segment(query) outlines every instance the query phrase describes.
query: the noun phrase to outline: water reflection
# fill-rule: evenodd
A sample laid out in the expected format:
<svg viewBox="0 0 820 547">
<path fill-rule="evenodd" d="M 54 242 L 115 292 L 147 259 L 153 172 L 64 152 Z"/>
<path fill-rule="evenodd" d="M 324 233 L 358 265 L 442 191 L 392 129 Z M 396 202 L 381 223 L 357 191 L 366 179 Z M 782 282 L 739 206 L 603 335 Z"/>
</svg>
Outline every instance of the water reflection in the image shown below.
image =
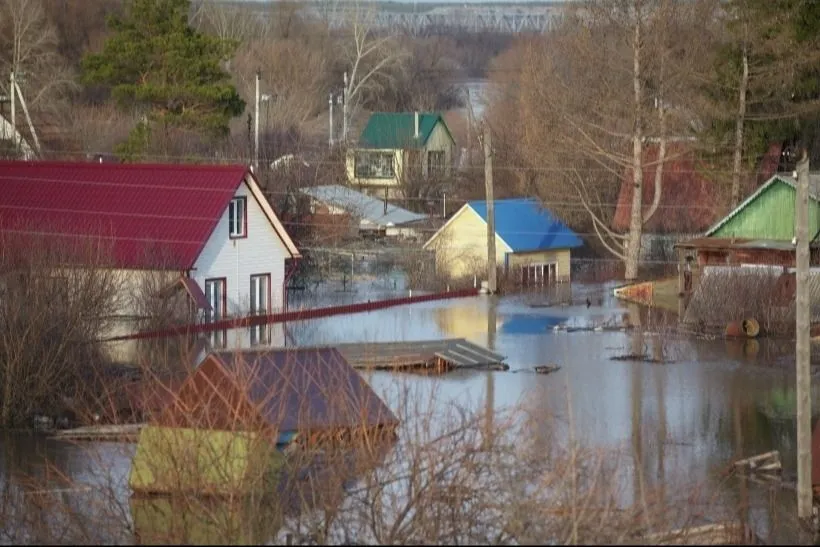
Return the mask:
<svg viewBox="0 0 820 547">
<path fill-rule="evenodd" d="M 604 295 L 601 304 L 533 307 L 533 296 L 495 298 L 483 297 L 432 302 L 345 317 L 334 317 L 288 324 L 278 333 L 271 332 L 270 344 L 284 344 L 289 332 L 295 345 L 328 344 L 339 342 L 400 341 L 461 337 L 494 349 L 506 356 L 511 372 L 459 372 L 440 378 L 368 373 L 364 376 L 394 409 L 407 402 L 405 386 L 411 386 L 420 401 L 435 391 L 439 401 L 454 402 L 485 412 L 485 431 L 492 431 L 498 410 L 526 405 L 528 441 L 545 454 L 569 438 L 568 401 L 571 397 L 573 435 L 583 446 L 617 451 L 613 461 L 627 470 L 626 500 L 664 500 L 683 495 L 685 485 L 708 483 L 730 504 L 746 508 L 743 514 L 771 529 L 775 524 L 768 491 L 740 482 L 725 482 L 719 474 L 732 459 L 780 449 L 786 476 L 794 472 L 795 454 L 793 411 L 794 382 L 792 342 L 773 340 L 701 340 L 670 333 L 663 328 L 669 318 L 655 310 L 620 303 Z M 65 447 L 55 451 L 48 444 L 6 440 L 1 454 L 6 484 L 23 474 L 45 473 L 36 463 L 48 449 L 56 467 L 81 476 L 88 473 L 75 453 Z M 640 329 L 624 332 L 555 332 L 554 324 L 590 325 L 615 318 L 621 322 L 625 318 Z M 627 353 L 646 354 L 667 364 L 611 360 L 615 356 Z M 562 370 L 546 376 L 524 372 L 535 365 L 555 362 Z M 159 359 L 180 349 L 154 346 L 152 359 Z M 243 330 L 247 343 L 261 343 L 266 334 Z M 791 498 L 789 494 L 778 494 L 779 512 Z"/>
</svg>

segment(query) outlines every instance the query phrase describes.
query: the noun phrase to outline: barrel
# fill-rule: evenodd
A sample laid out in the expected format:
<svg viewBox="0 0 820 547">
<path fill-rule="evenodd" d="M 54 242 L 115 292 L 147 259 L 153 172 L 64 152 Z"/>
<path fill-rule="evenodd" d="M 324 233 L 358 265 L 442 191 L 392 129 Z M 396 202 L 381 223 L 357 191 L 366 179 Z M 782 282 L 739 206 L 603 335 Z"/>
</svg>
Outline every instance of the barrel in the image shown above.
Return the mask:
<svg viewBox="0 0 820 547">
<path fill-rule="evenodd" d="M 760 327 L 758 321 L 752 318 L 747 318 L 742 321 L 742 329 L 744 334 L 749 338 L 753 338 L 757 337 L 760 331 Z"/>
<path fill-rule="evenodd" d="M 758 321 L 752 318 L 748 318 L 741 321 L 733 321 L 728 323 L 725 330 L 725 336 L 730 337 L 739 337 L 756 338 L 760 332 L 760 327 Z"/>
<path fill-rule="evenodd" d="M 744 335 L 742 328 L 742 321 L 732 321 L 727 324 L 725 331 L 725 336 L 730 337 L 739 337 Z"/>
</svg>

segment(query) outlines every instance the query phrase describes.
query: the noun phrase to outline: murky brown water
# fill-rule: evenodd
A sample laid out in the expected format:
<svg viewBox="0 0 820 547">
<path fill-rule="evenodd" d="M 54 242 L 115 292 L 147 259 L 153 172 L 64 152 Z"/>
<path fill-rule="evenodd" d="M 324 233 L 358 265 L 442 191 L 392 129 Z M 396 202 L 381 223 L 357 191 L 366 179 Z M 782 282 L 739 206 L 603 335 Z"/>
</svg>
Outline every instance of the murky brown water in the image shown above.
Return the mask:
<svg viewBox="0 0 820 547">
<path fill-rule="evenodd" d="M 794 512 L 794 492 L 722 480 L 720 473 L 733 459 L 779 449 L 789 481 L 795 470 L 794 384 L 792 342 L 765 340 L 745 341 L 701 340 L 672 333 L 666 326 L 673 319 L 658 312 L 624 304 L 611 297 L 611 285 L 574 286 L 573 305 L 544 307 L 550 295 L 531 294 L 497 298 L 482 297 L 425 303 L 364 314 L 288 324 L 288 343 L 307 345 L 340 342 L 403 341 L 461 337 L 494 349 L 507 357 L 509 372 L 458 372 L 441 378 L 375 373 L 366 375 L 374 388 L 395 404 L 397 384 L 411 385 L 418 390 L 436 390 L 440 401 L 455 401 L 484 408 L 504 409 L 523 405 L 546 423 L 563 423 L 557 436 L 551 431 L 551 442 L 560 442 L 571 432 L 585 446 L 611 450 L 619 454 L 628 469 L 624 502 L 634 501 L 639 488 L 663 488 L 680 492 L 692 485 L 707 485 L 730 504 L 749 499 L 749 513 L 760 533 L 781 541 L 793 540 L 784 524 Z M 3 439 L 2 463 L 6 478 L 45 472 L 39 463 L 48 457 L 58 469 L 76 478 L 94 476 L 81 447 L 23 437 Z M 109 466 L 120 478 L 119 492 L 127 499 L 125 483 L 130 454 L 126 448 L 100 445 L 109 452 Z M 637 332 L 584 331 L 570 332 L 555 330 L 556 324 L 581 328 L 625 319 L 643 327 Z M 661 364 L 611 359 L 629 353 L 646 353 L 668 362 Z M 561 365 L 560 371 L 546 376 L 524 372 L 532 366 L 549 363 Z M 532 424 L 533 439 L 540 434 L 538 418 Z"/>
</svg>

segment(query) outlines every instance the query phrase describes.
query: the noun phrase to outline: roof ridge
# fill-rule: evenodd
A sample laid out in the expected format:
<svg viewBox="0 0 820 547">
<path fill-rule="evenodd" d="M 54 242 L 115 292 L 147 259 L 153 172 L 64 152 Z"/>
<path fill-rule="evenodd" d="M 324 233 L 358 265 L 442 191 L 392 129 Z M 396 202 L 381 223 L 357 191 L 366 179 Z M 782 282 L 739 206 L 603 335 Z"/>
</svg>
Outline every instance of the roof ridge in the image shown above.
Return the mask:
<svg viewBox="0 0 820 547">
<path fill-rule="evenodd" d="M 183 163 L 102 163 L 90 161 L 70 161 L 50 160 L 42 161 L 0 160 L 0 165 L 13 165 L 23 167 L 91 167 L 97 169 L 149 170 L 209 170 L 232 171 L 237 170 L 249 171 L 251 167 L 241 164 L 205 164 Z"/>
</svg>

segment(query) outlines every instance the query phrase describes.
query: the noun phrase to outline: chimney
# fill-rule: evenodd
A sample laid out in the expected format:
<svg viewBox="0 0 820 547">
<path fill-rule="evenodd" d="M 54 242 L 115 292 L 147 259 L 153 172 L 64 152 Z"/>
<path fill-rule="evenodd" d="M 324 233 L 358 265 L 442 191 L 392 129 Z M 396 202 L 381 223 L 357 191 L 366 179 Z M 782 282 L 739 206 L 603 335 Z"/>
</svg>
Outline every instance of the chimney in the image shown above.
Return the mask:
<svg viewBox="0 0 820 547">
<path fill-rule="evenodd" d="M 414 138 L 417 139 L 419 138 L 419 114 L 417 110 L 415 113 L 414 111 Z"/>
</svg>

